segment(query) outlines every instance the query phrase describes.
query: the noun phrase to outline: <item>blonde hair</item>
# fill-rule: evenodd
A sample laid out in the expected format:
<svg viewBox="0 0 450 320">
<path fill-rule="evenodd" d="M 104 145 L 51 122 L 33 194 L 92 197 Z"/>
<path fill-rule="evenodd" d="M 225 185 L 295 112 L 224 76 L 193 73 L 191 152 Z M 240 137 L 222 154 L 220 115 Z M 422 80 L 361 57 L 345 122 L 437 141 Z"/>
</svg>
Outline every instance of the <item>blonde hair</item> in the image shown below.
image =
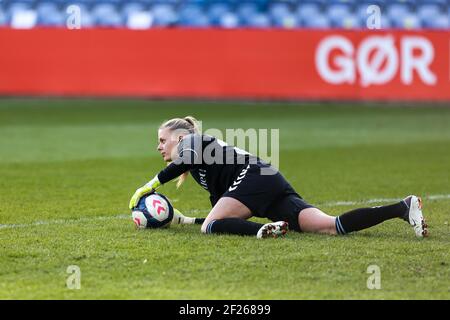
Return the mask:
<svg viewBox="0 0 450 320">
<path fill-rule="evenodd" d="M 188 133 L 193 134 L 199 133 L 198 121 L 194 117 L 190 116 L 187 116 L 183 118 L 174 118 L 167 121 L 161 124 L 160 129 L 167 128 L 172 131 L 177 130 L 186 130 Z M 184 172 L 177 180 L 177 184 L 176 185 L 178 189 L 186 179 L 190 172 Z"/>
</svg>

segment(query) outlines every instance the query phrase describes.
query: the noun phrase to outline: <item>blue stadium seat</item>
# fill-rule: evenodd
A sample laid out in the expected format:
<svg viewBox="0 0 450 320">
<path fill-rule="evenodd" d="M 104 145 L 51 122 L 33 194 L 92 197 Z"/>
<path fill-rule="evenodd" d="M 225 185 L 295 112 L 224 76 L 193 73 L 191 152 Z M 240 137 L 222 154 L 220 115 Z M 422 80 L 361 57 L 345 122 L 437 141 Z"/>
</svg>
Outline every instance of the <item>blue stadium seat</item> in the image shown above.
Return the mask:
<svg viewBox="0 0 450 320">
<path fill-rule="evenodd" d="M 277 19 L 272 21 L 272 25 L 275 27 L 280 28 L 284 28 L 288 29 L 300 27 L 301 26 L 301 22 L 299 18 L 294 14 L 293 13 L 289 13 Z"/>
<path fill-rule="evenodd" d="M 22 16 L 31 10 L 32 10 L 31 1 L 14 1 L 16 2 L 9 3 L 9 4 L 4 12 L 6 20 L 8 21 L 9 25 L 13 27 L 17 26 L 19 19 L 20 21 L 20 16 Z"/>
<path fill-rule="evenodd" d="M 96 26 L 103 27 L 120 27 L 124 26 L 124 21 L 122 16 L 118 13 L 113 13 L 115 14 L 105 15 L 97 18 L 96 22 Z"/>
<path fill-rule="evenodd" d="M 201 19 L 200 23 L 204 23 L 203 15 L 204 15 L 202 7 L 196 4 L 186 4 L 179 8 L 178 15 L 178 25 L 183 26 L 195 26 L 197 23 L 197 19 Z"/>
<path fill-rule="evenodd" d="M 89 7 L 89 8 L 96 4 L 97 4 L 101 3 L 96 1 L 98 0 L 53 0 L 56 4 L 64 9 L 71 5 L 75 4 L 84 6 L 85 7 Z"/>
<path fill-rule="evenodd" d="M 232 12 L 232 9 L 230 4 L 226 2 L 219 2 L 211 4 L 208 8 L 207 12 L 209 19 L 212 25 L 216 26 L 220 26 L 221 24 L 221 18 L 225 15 Z"/>
<path fill-rule="evenodd" d="M 425 28 L 434 29 L 449 29 L 450 27 L 449 15 L 440 14 L 437 16 L 436 16 L 432 19 L 425 21 L 422 23 Z"/>
<path fill-rule="evenodd" d="M 341 4 L 353 6 L 358 2 L 355 0 L 328 0 L 327 3 L 328 5 L 332 4 L 330 5 L 337 4 Z"/>
<path fill-rule="evenodd" d="M 153 23 L 153 17 L 150 11 L 134 11 L 129 13 L 126 17 L 126 26 L 130 29 L 147 29 L 152 27 Z"/>
<path fill-rule="evenodd" d="M 27 10 L 32 8 L 31 3 L 24 2 L 18 1 L 14 1 L 16 2 L 11 2 L 7 8 L 7 12 L 10 14 L 16 11 L 23 10 Z"/>
<path fill-rule="evenodd" d="M 203 10 L 202 5 L 192 4 L 188 4 L 181 7 L 179 12 L 179 16 L 178 25 L 182 26 L 191 27 L 207 27 L 210 25 L 208 17 Z"/>
<path fill-rule="evenodd" d="M 414 14 L 409 13 L 403 16 L 397 18 L 391 19 L 392 26 L 395 28 L 404 29 L 418 29 L 422 26 L 419 18 Z"/>
<path fill-rule="evenodd" d="M 170 5 L 175 6 L 181 3 L 184 0 L 138 0 L 141 2 L 145 4 L 158 5 L 164 4 L 165 5 Z"/>
<path fill-rule="evenodd" d="M 229 12 L 224 14 L 220 17 L 219 26 L 225 28 L 236 28 L 240 26 L 240 24 L 239 17 L 235 14 L 231 12 Z"/>
<path fill-rule="evenodd" d="M 66 25 L 66 15 L 61 12 L 57 11 L 53 11 L 55 12 L 50 12 L 43 16 L 38 16 L 38 20 L 37 24 L 41 26 L 54 27 L 62 27 Z"/>
<path fill-rule="evenodd" d="M 255 28 L 267 28 L 271 27 L 271 22 L 269 16 L 263 13 L 254 13 L 247 17 L 246 24 L 248 27 Z"/>
<path fill-rule="evenodd" d="M 273 0 L 266 3 L 269 5 L 275 3 L 282 3 L 286 4 L 291 7 L 292 7 L 296 6 L 299 2 L 300 1 L 306 2 L 303 0 Z"/>
<path fill-rule="evenodd" d="M 416 10 L 416 14 L 423 24 L 426 25 L 428 22 L 441 14 L 441 8 L 439 5 L 435 4 L 423 4 L 418 6 Z"/>
<path fill-rule="evenodd" d="M 300 0 L 297 2 L 301 5 L 305 5 L 306 4 L 310 5 L 310 4 L 318 6 L 320 8 L 324 6 L 328 3 L 328 0 Z"/>
<path fill-rule="evenodd" d="M 326 13 L 330 22 L 333 27 L 339 27 L 342 23 L 343 19 L 352 15 L 351 7 L 349 5 L 343 4 L 332 4 L 332 5 L 327 6 Z"/>
<path fill-rule="evenodd" d="M 410 7 L 413 7 L 416 3 L 418 1 L 420 2 L 421 0 L 389 0 L 391 1 L 387 1 L 391 4 L 401 4 L 406 5 Z"/>
<path fill-rule="evenodd" d="M 355 2 L 355 5 L 367 5 L 365 6 L 372 5 L 377 5 L 381 7 L 385 6 L 388 3 L 392 3 L 392 1 L 388 0 L 360 0 Z"/>
<path fill-rule="evenodd" d="M 271 1 L 275 1 L 273 0 L 230 0 L 235 4 L 235 5 L 240 4 L 244 2 L 248 2 L 256 4 L 259 9 L 261 9 L 266 8 Z"/>
<path fill-rule="evenodd" d="M 8 1 L 4 3 L 7 4 L 9 3 L 10 8 L 11 6 L 20 5 L 26 5 L 28 7 L 32 7 L 35 1 L 36 0 L 11 0 L 13 1 Z"/>
<path fill-rule="evenodd" d="M 442 7 L 443 8 L 448 5 L 450 5 L 450 1 L 446 0 L 419 0 L 418 2 L 421 4 L 435 4 Z"/>
<path fill-rule="evenodd" d="M 271 4 L 270 4 L 268 9 L 268 13 L 272 19 L 278 19 L 282 17 L 291 13 L 290 7 L 289 4 L 282 2 L 275 2 Z"/>
<path fill-rule="evenodd" d="M 121 3 L 122 0 L 92 0 L 94 1 L 89 1 L 85 3 L 88 4 L 96 4 L 94 5 L 101 4 L 111 4 L 117 7 L 115 8 L 118 9 L 118 7 Z"/>
<path fill-rule="evenodd" d="M 317 16 L 321 11 L 321 7 L 319 4 L 315 3 L 300 3 L 296 10 L 296 14 L 298 18 L 300 21 L 304 21 L 309 19 L 313 16 Z"/>
<path fill-rule="evenodd" d="M 184 0 L 182 1 L 184 4 L 191 5 L 204 6 L 210 2 L 209 0 Z"/>
<path fill-rule="evenodd" d="M 96 17 L 103 15 L 107 15 L 112 13 L 117 12 L 117 10 L 116 6 L 112 4 L 102 3 L 95 3 L 91 9 L 91 14 Z"/>
<path fill-rule="evenodd" d="M 37 4 L 35 8 L 38 16 L 38 20 L 37 24 L 41 26 L 58 26 L 60 27 L 65 25 L 66 21 L 66 12 L 60 10 L 57 3 L 53 2 L 45 1 L 46 2 L 41 2 Z"/>
<path fill-rule="evenodd" d="M 121 9 L 121 13 L 125 19 L 129 19 L 127 18 L 132 14 L 139 12 L 145 11 L 146 10 L 146 6 L 141 2 L 126 2 L 128 3 L 124 3 Z"/>
<path fill-rule="evenodd" d="M 7 15 L 6 14 L 0 6 L 0 26 L 4 26 L 8 24 L 9 22 L 7 18 Z"/>
<path fill-rule="evenodd" d="M 391 22 L 386 16 L 382 15 L 381 18 L 381 29 L 389 29 L 393 27 Z"/>
<path fill-rule="evenodd" d="M 41 1 L 43 2 L 38 2 L 35 7 L 36 12 L 37 10 L 38 15 L 42 16 L 46 14 L 56 12 L 54 11 L 59 11 L 59 7 L 58 6 L 55 2 L 47 1 Z"/>
<path fill-rule="evenodd" d="M 13 28 L 21 29 L 25 29 L 34 28 L 37 24 L 37 14 L 34 9 L 31 9 L 27 10 L 19 10 L 12 13 L 10 20 L 10 26 Z"/>
<path fill-rule="evenodd" d="M 152 7 L 151 12 L 153 16 L 153 25 L 155 26 L 162 27 L 173 26 L 178 20 L 178 16 L 176 11 L 175 10 L 173 5 L 169 4 L 157 4 Z"/>
<path fill-rule="evenodd" d="M 302 21 L 302 25 L 307 28 L 322 29 L 330 28 L 331 26 L 329 21 L 327 17 L 320 13 L 316 13 L 318 14 L 307 17 L 303 20 Z"/>
<path fill-rule="evenodd" d="M 194 4 L 186 4 L 184 5 L 178 9 L 179 21 L 180 24 L 184 24 L 187 21 L 191 22 L 190 21 L 203 14 L 203 10 L 201 6 Z"/>
<path fill-rule="evenodd" d="M 354 15 L 360 19 L 361 21 L 362 22 L 367 21 L 368 17 L 369 19 L 369 14 L 367 13 L 368 5 L 366 4 L 360 4 L 356 6 L 354 13 Z"/>
<path fill-rule="evenodd" d="M 284 28 L 297 28 L 301 27 L 301 22 L 295 14 L 291 13 L 290 15 L 284 17 L 281 22 L 283 24 L 279 26 L 281 27 Z"/>
<path fill-rule="evenodd" d="M 299 26 L 299 20 L 295 14 L 291 10 L 290 4 L 282 2 L 276 2 L 269 6 L 268 12 L 272 22 L 273 26 L 283 28 L 293 28 Z"/>
<path fill-rule="evenodd" d="M 101 27 L 120 27 L 124 25 L 124 20 L 122 15 L 118 11 L 115 5 L 110 3 L 102 3 L 94 5 L 91 12 L 95 25 Z"/>
<path fill-rule="evenodd" d="M 95 3 L 91 0 L 56 0 L 58 1 L 54 1 L 62 10 L 66 10 L 67 7 L 71 5 L 75 5 L 79 6 L 83 8 L 89 8 Z"/>
<path fill-rule="evenodd" d="M 199 28 L 203 28 L 210 27 L 211 25 L 208 16 L 205 14 L 204 14 L 197 16 L 195 19 L 190 22 L 190 24 L 186 24 L 186 26 Z"/>
<path fill-rule="evenodd" d="M 403 20 L 404 17 L 411 14 L 411 8 L 408 4 L 398 3 L 394 3 L 387 6 L 386 11 L 387 16 L 390 20 L 394 22 L 395 21 Z"/>
<path fill-rule="evenodd" d="M 346 29 L 360 29 L 362 26 L 361 20 L 357 17 L 353 15 L 348 15 L 344 17 L 341 20 L 334 23 L 333 27 L 337 28 Z"/>
<path fill-rule="evenodd" d="M 245 2 L 237 6 L 237 8 L 236 13 L 240 20 L 244 25 L 247 24 L 248 20 L 256 14 L 259 13 L 259 8 L 257 4 L 253 2 Z"/>
</svg>

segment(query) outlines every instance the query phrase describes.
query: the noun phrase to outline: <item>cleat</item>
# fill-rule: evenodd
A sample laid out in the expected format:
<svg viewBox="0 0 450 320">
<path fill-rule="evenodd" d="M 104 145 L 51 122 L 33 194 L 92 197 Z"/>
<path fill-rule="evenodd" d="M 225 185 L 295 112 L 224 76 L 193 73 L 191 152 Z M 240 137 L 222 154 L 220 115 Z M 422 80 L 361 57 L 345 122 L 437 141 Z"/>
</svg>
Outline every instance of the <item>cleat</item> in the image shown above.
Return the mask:
<svg viewBox="0 0 450 320">
<path fill-rule="evenodd" d="M 271 237 L 276 238 L 280 236 L 284 236 L 287 233 L 288 229 L 288 223 L 283 221 L 279 221 L 277 222 L 269 223 L 262 226 L 259 231 L 258 230 L 257 237 L 258 239 Z"/>
<path fill-rule="evenodd" d="M 417 237 L 421 238 L 429 236 L 428 230 L 428 226 L 423 216 L 422 209 L 422 202 L 421 198 L 413 195 L 410 195 L 402 201 L 407 205 L 408 209 L 406 213 L 403 218 L 406 221 L 412 226 L 414 230 Z"/>
</svg>

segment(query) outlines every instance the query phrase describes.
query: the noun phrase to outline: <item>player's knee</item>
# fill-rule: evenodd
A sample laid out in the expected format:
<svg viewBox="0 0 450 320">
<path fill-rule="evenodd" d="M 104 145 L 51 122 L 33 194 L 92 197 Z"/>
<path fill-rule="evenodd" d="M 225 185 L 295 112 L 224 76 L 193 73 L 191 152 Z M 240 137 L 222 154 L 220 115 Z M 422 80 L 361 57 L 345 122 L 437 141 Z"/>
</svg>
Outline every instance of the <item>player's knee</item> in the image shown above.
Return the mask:
<svg viewBox="0 0 450 320">
<path fill-rule="evenodd" d="M 202 225 L 201 228 L 201 233 L 206 234 L 208 234 L 212 233 L 211 228 L 214 221 L 217 221 L 215 220 L 208 220 L 206 219 Z"/>
<path fill-rule="evenodd" d="M 206 221 L 202 224 L 201 228 L 201 232 L 202 234 L 206 234 L 207 233 L 207 229 L 209 222 L 205 220 Z"/>
</svg>

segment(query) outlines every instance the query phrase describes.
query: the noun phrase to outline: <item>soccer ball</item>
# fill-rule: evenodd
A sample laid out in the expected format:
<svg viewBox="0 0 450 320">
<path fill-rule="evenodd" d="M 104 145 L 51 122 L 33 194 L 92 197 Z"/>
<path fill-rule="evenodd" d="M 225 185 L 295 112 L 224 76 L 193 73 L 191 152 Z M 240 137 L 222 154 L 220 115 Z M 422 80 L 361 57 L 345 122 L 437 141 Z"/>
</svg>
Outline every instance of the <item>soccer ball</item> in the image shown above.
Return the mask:
<svg viewBox="0 0 450 320">
<path fill-rule="evenodd" d="M 143 196 L 139 201 L 138 204 L 132 211 L 132 218 L 137 228 L 160 228 L 169 226 L 172 220 L 174 212 L 173 207 L 168 199 L 163 195 L 159 193 L 154 193 Z"/>
</svg>

